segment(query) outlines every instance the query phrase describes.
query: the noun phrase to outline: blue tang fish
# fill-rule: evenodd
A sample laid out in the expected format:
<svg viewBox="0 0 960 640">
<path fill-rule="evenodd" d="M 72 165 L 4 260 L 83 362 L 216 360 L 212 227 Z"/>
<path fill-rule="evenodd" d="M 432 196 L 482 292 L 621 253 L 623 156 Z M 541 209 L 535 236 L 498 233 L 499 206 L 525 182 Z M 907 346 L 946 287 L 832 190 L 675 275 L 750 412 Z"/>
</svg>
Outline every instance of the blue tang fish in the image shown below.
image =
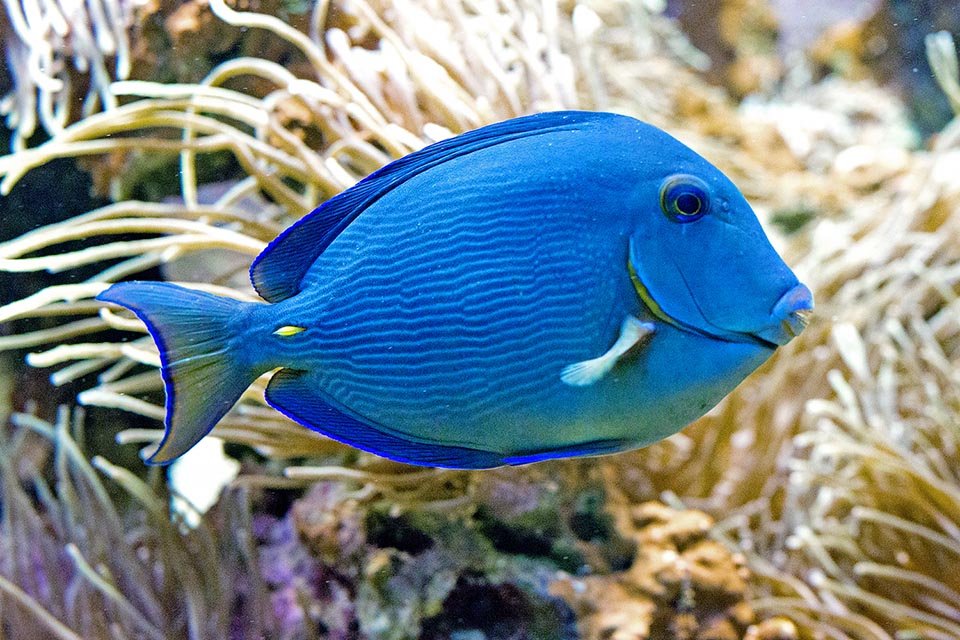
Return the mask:
<svg viewBox="0 0 960 640">
<path fill-rule="evenodd" d="M 266 390 L 266 401 L 290 418 L 329 437 L 394 460 L 439 467 L 484 468 L 562 457 L 603 454 L 641 447 L 667 437 L 705 413 L 786 342 L 802 331 L 813 306 L 812 295 L 775 252 L 743 195 L 718 169 L 663 131 L 624 115 L 575 111 L 537 114 L 491 125 L 436 143 L 389 164 L 304 217 L 274 240 L 253 263 L 250 277 L 266 303 L 242 302 L 165 283 L 129 282 L 112 285 L 97 298 L 129 308 L 144 321 L 159 348 L 166 393 L 166 433 L 149 462 L 167 464 L 191 448 L 224 416 L 254 379 L 275 369 Z"/>
</svg>

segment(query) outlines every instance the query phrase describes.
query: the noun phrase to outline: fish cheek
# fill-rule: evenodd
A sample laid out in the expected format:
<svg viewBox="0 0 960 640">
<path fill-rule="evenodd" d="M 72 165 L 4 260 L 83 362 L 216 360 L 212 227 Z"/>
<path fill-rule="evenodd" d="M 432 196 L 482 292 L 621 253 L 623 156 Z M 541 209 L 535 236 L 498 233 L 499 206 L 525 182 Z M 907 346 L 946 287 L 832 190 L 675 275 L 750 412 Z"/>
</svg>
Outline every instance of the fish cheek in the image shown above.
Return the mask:
<svg viewBox="0 0 960 640">
<path fill-rule="evenodd" d="M 639 228 L 630 238 L 629 257 L 629 269 L 636 295 L 654 317 L 671 324 L 697 325 L 701 323 L 700 313 L 685 282 L 685 276 L 681 270 L 684 265 L 694 264 L 699 258 L 695 252 L 691 253 L 691 244 L 686 230 L 659 214 L 663 221 L 656 220 Z"/>
<path fill-rule="evenodd" d="M 712 334 L 733 330 L 756 295 L 755 283 L 763 275 L 757 273 L 752 258 L 752 243 L 737 225 L 730 222 L 724 216 L 711 213 L 695 221 L 683 223 L 666 220 L 660 224 L 659 235 L 651 241 L 643 233 L 638 236 L 647 241 L 643 247 L 633 246 L 631 250 L 631 265 L 636 271 L 636 284 L 639 296 L 658 318 Z"/>
<path fill-rule="evenodd" d="M 734 274 L 741 270 L 744 254 L 738 231 L 736 227 L 716 217 L 707 217 L 695 223 L 684 225 L 682 240 L 667 256 L 681 275 L 690 293 L 702 309 L 701 302 L 710 298 L 728 298 L 731 302 L 736 300 L 736 294 L 732 294 L 728 289 Z"/>
<path fill-rule="evenodd" d="M 772 306 L 783 292 L 793 285 L 795 277 L 770 244 L 758 223 L 751 225 L 732 224 L 719 219 L 711 221 L 709 232 L 711 240 L 698 243 L 699 254 L 695 264 L 674 259 L 704 319 L 711 325 L 724 331 L 737 332 L 751 332 L 766 322 Z"/>
</svg>

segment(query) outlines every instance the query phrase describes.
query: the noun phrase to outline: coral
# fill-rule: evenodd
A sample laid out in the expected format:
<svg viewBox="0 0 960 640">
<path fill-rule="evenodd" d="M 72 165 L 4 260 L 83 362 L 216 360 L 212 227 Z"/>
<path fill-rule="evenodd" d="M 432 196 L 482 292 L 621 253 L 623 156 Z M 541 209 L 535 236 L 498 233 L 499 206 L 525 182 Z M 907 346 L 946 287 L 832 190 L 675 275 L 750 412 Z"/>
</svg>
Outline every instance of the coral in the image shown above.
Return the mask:
<svg viewBox="0 0 960 640">
<path fill-rule="evenodd" d="M 137 320 L 91 300 L 107 283 L 158 267 L 169 277 L 238 297 L 253 296 L 238 270 L 289 222 L 393 158 L 455 132 L 521 113 L 563 107 L 622 109 L 669 129 L 713 160 L 740 185 L 792 265 L 815 290 L 819 315 L 805 332 L 705 418 L 669 440 L 632 454 L 477 474 L 412 469 L 347 449 L 288 422 L 263 404 L 261 381 L 216 430 L 226 441 L 252 446 L 267 462 L 245 481 L 298 486 L 322 481 L 286 515 L 256 520 L 263 580 L 284 637 L 341 633 L 497 636 L 490 611 L 518 611 L 509 624 L 535 638 L 569 634 L 569 610 L 547 591 L 550 583 L 579 614 L 583 630 L 629 638 L 669 632 L 682 637 L 886 639 L 913 634 L 936 639 L 959 637 L 960 584 L 942 568 L 956 563 L 960 508 L 956 425 L 960 335 L 958 307 L 960 126 L 956 120 L 922 147 L 899 100 L 873 80 L 786 74 L 774 93 L 736 103 L 697 76 L 705 61 L 649 3 L 603 0 L 572 3 L 508 0 L 498 3 L 366 0 L 319 2 L 316 12 L 283 20 L 216 1 L 184 5 L 164 28 L 184 36 L 226 22 L 249 54 L 217 64 L 195 83 L 114 82 L 108 87 L 121 103 L 55 130 L 50 142 L 0 159 L 5 192 L 30 169 L 60 157 L 110 156 L 97 170 L 116 203 L 0 244 L 0 269 L 13 272 L 92 270 L 88 278 L 48 288 L 0 307 L 0 321 L 47 319 L 45 328 L 0 337 L 0 349 L 37 349 L 28 362 L 55 370 L 53 384 L 96 380 L 79 395 L 83 403 L 161 418 L 156 352 Z M 99 628 L 101 612 L 130 611 L 104 594 L 122 570 L 76 541 L 86 565 L 60 551 L 68 539 L 5 496 L 18 510 L 3 534 L 44 540 L 40 557 L 22 558 L 3 598 L 5 624 L 52 625 L 35 603 L 82 631 Z M 927 42 L 936 78 L 956 107 L 956 46 L 943 34 Z M 745 42 L 727 19 L 726 43 L 741 56 L 769 55 L 769 25 Z M 179 201 L 131 200 L 138 184 L 160 175 L 179 188 Z M 100 598 L 80 609 L 66 609 L 65 570 L 86 598 Z M 181 579 L 175 553 L 144 584 Z M 72 501 L 38 482 L 50 513 Z M 225 192 L 202 196 L 221 166 L 229 167 Z M 766 24 L 764 3 L 731 2 L 731 9 L 756 11 L 756 24 Z M 153 442 L 158 430 L 125 431 L 123 443 Z M 715 525 L 698 512 L 644 504 L 654 496 L 716 517 Z M 217 260 L 212 284 L 196 264 Z M 161 584 L 165 594 L 203 592 Z M 270 57 L 280 51 L 293 63 L 287 69 Z M 741 85 L 767 87 L 766 73 Z M 753 626 L 744 601 L 765 620 Z M 47 563 L 40 579 L 24 567 Z M 155 624 L 184 624 L 175 614 Z M 83 572 L 101 562 L 110 573 Z"/>
<path fill-rule="evenodd" d="M 624 640 L 683 638 L 691 640 L 740 640 L 754 619 L 754 613 L 746 601 L 749 572 L 742 557 L 735 556 L 724 546 L 708 537 L 714 521 L 703 512 L 674 510 L 660 503 L 649 502 L 615 509 L 618 526 L 635 545 L 636 550 L 631 566 L 626 571 L 582 578 L 564 577 L 554 583 L 552 590 L 570 602 L 577 613 L 582 638 Z"/>
<path fill-rule="evenodd" d="M 557 639 L 577 637 L 569 610 L 545 590 L 555 570 L 550 554 L 499 548 L 507 527 L 517 536 L 544 524 L 563 529 L 559 503 L 552 508 L 531 504 L 526 525 L 502 522 L 496 531 L 488 526 L 491 516 L 478 516 L 475 509 L 502 513 L 497 500 L 478 499 L 474 507 L 466 503 L 423 502 L 403 508 L 361 488 L 349 488 L 350 480 L 318 481 L 282 518 L 261 522 L 261 562 L 275 612 L 282 624 L 281 638 L 313 637 L 319 632 L 330 638 L 359 637 L 388 640 L 413 638 L 438 639 L 454 637 Z M 559 531 L 551 538 L 563 538 Z"/>
<path fill-rule="evenodd" d="M 613 519 L 604 512 L 609 506 L 598 477 L 590 472 L 553 484 L 545 481 L 557 467 L 547 464 L 532 478 L 518 470 L 495 471 L 482 477 L 474 501 L 420 500 L 406 507 L 348 476 L 317 482 L 281 516 L 251 515 L 242 489 L 236 488 L 194 530 L 185 529 L 156 489 L 99 457 L 89 466 L 74 440 L 81 423 L 65 411 L 56 427 L 24 414 L 15 415 L 16 432 L 4 439 L 0 467 L 5 518 L 0 526 L 0 593 L 7 599 L 2 631 L 12 637 L 106 637 L 108 626 L 135 637 L 273 637 L 286 640 L 315 637 L 387 639 L 473 637 L 557 640 L 589 637 L 597 623 L 609 626 L 621 614 L 621 632 L 649 621 L 650 638 L 667 637 L 662 630 L 686 629 L 689 638 L 727 638 L 753 620 L 742 600 L 745 588 L 743 570 L 729 552 L 706 537 L 712 523 L 703 513 L 675 511 L 654 503 L 621 509 Z M 132 500 L 123 508 L 101 483 L 97 469 L 117 483 Z M 53 442 L 54 490 L 40 480 L 50 451 L 45 442 Z M 623 571 L 579 579 L 556 569 L 564 564 L 573 570 L 606 573 L 613 564 Z M 509 542 L 540 537 L 548 545 L 518 547 Z M 616 557 L 629 552 L 632 544 L 637 550 L 631 568 Z M 33 495 L 27 495 L 22 478 L 35 477 Z M 558 594 L 582 611 L 577 619 Z M 630 541 L 615 532 L 628 526 Z"/>
<path fill-rule="evenodd" d="M 290 513 L 282 520 L 260 515 L 254 523 L 259 546 L 259 561 L 277 625 L 277 637 L 281 640 L 316 637 L 321 630 L 330 639 L 356 637 L 355 586 L 356 574 L 350 569 L 341 574 L 337 567 L 351 567 L 364 540 L 360 522 L 352 515 L 355 502 L 348 499 L 342 486 L 335 483 L 317 483 L 304 497 L 295 503 Z M 338 515 L 347 516 L 340 520 L 334 519 Z"/>
</svg>

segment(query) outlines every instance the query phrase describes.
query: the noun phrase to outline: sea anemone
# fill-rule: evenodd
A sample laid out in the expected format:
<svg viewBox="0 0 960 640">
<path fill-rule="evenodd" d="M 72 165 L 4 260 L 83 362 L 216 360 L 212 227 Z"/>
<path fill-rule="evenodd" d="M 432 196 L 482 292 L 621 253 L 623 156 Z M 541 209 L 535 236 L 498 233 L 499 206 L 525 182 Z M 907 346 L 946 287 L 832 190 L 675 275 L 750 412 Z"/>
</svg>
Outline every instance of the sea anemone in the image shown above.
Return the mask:
<svg viewBox="0 0 960 640">
<path fill-rule="evenodd" d="M 4 2 L 6 12 L 0 15 L 0 28 L 8 67 L 13 77 L 13 91 L 0 101 L 0 115 L 5 115 L 7 126 L 14 131 L 12 146 L 15 151 L 25 148 L 27 140 L 34 134 L 38 119 L 46 133 L 54 135 L 62 131 L 69 122 L 76 102 L 75 89 L 78 80 L 86 85 L 86 94 L 82 98 L 81 116 L 117 106 L 116 96 L 109 90 L 112 80 L 127 78 L 132 67 L 128 33 L 144 0 L 98 0 L 84 3 L 57 1 L 22 0 Z"/>
<path fill-rule="evenodd" d="M 956 119 L 935 139 L 930 150 L 907 152 L 888 143 L 898 135 L 820 149 L 831 159 L 821 202 L 830 202 L 838 191 L 850 196 L 842 212 L 818 223 L 800 249 L 807 255 L 799 262 L 818 294 L 818 322 L 759 376 L 732 396 L 716 413 L 683 434 L 693 439 L 682 462 L 672 461 L 684 477 L 700 476 L 682 500 L 727 515 L 718 527 L 730 545 L 745 552 L 764 596 L 751 601 L 760 613 L 787 615 L 810 637 L 890 640 L 895 637 L 954 638 L 960 635 L 960 580 L 944 568 L 956 564 L 960 550 L 960 435 L 957 428 L 960 411 L 960 182 L 960 120 Z M 931 63 L 948 95 L 960 86 L 953 40 L 942 33 L 927 39 Z M 705 448 L 723 460 L 700 458 Z"/>
<path fill-rule="evenodd" d="M 249 509 L 243 490 L 235 490 L 221 501 L 217 514 L 186 534 L 169 508 L 169 497 L 162 482 L 146 482 L 97 455 L 90 464 L 77 443 L 83 429 L 83 411 L 62 409 L 54 425 L 28 414 L 15 414 L 11 420 L 16 430 L 0 432 L 0 504 L 4 505 L 0 528 L 0 592 L 3 603 L 0 632 L 11 637 L 54 638 L 61 640 L 116 637 L 162 638 L 259 638 L 269 629 L 265 620 L 266 597 L 253 544 Z"/>
<path fill-rule="evenodd" d="M 960 319 L 960 228 L 960 125 L 956 120 L 922 150 L 897 99 L 870 81 L 784 79 L 779 95 L 751 98 L 734 107 L 721 89 L 704 84 L 695 74 L 702 61 L 669 20 L 640 2 L 597 0 L 575 4 L 518 0 L 497 3 L 366 0 L 320 2 L 302 31 L 268 15 L 239 11 L 214 0 L 208 6 L 225 23 L 268 34 L 296 51 L 296 73 L 264 58 L 244 57 L 221 63 L 196 85 L 124 81 L 108 85 L 119 103 L 59 130 L 45 144 L 0 159 L 4 194 L 30 169 L 58 157 L 111 156 L 102 169 L 112 180 L 116 203 L 0 244 L 0 269 L 16 272 L 98 266 L 100 272 L 83 282 L 55 285 L 0 307 L 0 322 L 43 317 L 64 319 L 48 328 L 0 338 L 0 349 L 46 348 L 27 357 L 32 366 L 61 366 L 51 377 L 59 385 L 96 373 L 97 385 L 80 393 L 80 403 L 124 409 L 160 420 L 158 356 L 142 325 L 129 315 L 91 300 L 111 282 L 159 267 L 171 278 L 226 295 L 252 300 L 253 292 L 237 272 L 289 223 L 380 166 L 433 140 L 521 113 L 565 107 L 617 109 L 670 129 L 721 166 L 751 199 L 778 246 L 816 293 L 819 314 L 805 332 L 701 421 L 666 442 L 593 463 L 609 494 L 637 504 L 661 495 L 675 506 L 695 506 L 717 517 L 714 535 L 742 554 L 754 575 L 752 605 L 764 614 L 789 616 L 803 637 L 886 639 L 911 631 L 932 638 L 957 637 L 960 584 L 942 568 L 956 563 L 960 541 L 957 432 Z M 308 458 L 320 466 L 286 466 L 287 481 L 350 480 L 404 509 L 428 503 L 465 505 L 480 485 L 475 474 L 411 469 L 351 451 L 289 422 L 264 406 L 261 380 L 213 432 L 275 460 Z M 146 154 L 164 154 L 179 165 L 179 201 L 147 202 L 124 198 L 116 167 L 136 167 Z M 954 105 L 959 93 L 954 44 L 940 34 L 928 42 L 931 66 Z M 228 154 L 239 168 L 224 191 L 208 200 L 198 174 L 215 153 Z M 124 442 L 153 442 L 159 430 L 126 431 Z M 558 474 L 578 474 L 584 462 L 552 463 Z M 515 469 L 497 473 L 518 481 L 536 472 Z M 220 264 L 219 272 L 200 274 L 197 261 Z M 108 328 L 136 335 L 122 342 Z M 81 249 L 64 245 L 83 238 Z"/>
</svg>

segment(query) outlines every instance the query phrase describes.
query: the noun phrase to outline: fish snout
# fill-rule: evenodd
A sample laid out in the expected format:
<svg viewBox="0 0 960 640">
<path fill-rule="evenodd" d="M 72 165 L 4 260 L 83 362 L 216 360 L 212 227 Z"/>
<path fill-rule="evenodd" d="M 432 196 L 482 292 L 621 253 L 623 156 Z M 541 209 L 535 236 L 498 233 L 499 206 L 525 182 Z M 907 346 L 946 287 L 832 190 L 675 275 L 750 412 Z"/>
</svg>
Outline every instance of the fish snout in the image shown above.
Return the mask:
<svg viewBox="0 0 960 640">
<path fill-rule="evenodd" d="M 775 304 L 771 312 L 770 323 L 767 327 L 756 334 L 759 338 L 777 345 L 784 345 L 797 336 L 806 328 L 813 313 L 814 304 L 812 294 L 808 287 L 802 284 L 798 284 L 783 295 Z"/>
</svg>

